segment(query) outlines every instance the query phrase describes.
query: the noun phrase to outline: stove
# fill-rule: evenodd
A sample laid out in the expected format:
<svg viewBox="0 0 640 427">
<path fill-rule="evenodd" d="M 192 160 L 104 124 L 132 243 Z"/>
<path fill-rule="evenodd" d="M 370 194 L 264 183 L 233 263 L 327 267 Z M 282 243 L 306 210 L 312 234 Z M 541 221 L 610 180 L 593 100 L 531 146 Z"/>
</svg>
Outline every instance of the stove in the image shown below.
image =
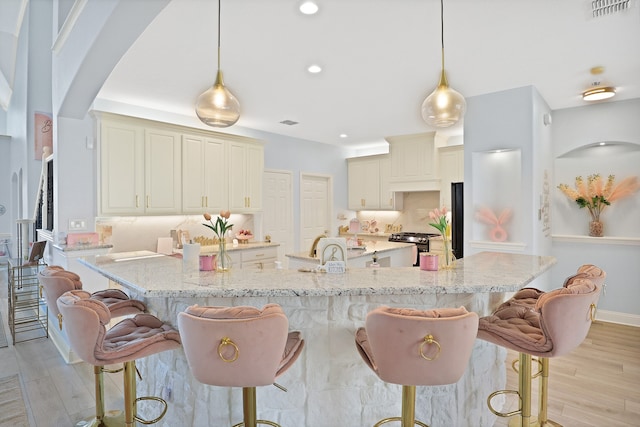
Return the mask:
<svg viewBox="0 0 640 427">
<path fill-rule="evenodd" d="M 429 238 L 440 237 L 440 234 L 423 233 L 411 232 L 402 232 L 400 233 L 394 233 L 390 235 L 388 241 L 392 242 L 409 243 L 414 243 L 417 247 L 417 251 L 416 258 L 414 261 L 414 266 L 419 266 L 420 253 L 425 252 L 429 252 Z"/>
</svg>

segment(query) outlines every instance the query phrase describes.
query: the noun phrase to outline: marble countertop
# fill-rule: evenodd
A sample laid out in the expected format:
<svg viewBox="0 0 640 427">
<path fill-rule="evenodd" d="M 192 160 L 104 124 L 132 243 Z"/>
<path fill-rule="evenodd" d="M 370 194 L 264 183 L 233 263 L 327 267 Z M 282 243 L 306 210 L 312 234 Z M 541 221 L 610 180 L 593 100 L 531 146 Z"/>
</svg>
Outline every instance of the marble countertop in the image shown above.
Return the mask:
<svg viewBox="0 0 640 427">
<path fill-rule="evenodd" d="M 85 251 L 96 250 L 109 249 L 114 248 L 112 244 L 101 243 L 103 244 L 77 244 L 73 245 L 59 244 L 53 244 L 53 247 L 57 249 L 65 252 L 78 251 Z"/>
<path fill-rule="evenodd" d="M 163 297 L 246 297 L 301 296 L 380 295 L 402 295 L 413 294 L 514 292 L 525 286 L 535 278 L 550 268 L 556 261 L 554 257 L 490 252 L 482 252 L 457 261 L 452 270 L 424 271 L 416 267 L 349 269 L 343 274 L 300 272 L 296 270 L 253 270 L 233 269 L 229 272 L 221 273 L 210 271 L 184 271 L 181 259 L 169 256 L 163 256 L 116 262 L 108 255 L 97 257 L 95 261 L 79 260 L 82 264 L 137 294 L 148 298 Z"/>
<path fill-rule="evenodd" d="M 389 251 L 411 247 L 415 247 L 414 243 L 403 243 L 383 241 L 365 241 L 365 249 L 347 249 L 347 260 L 366 256 L 367 257 L 371 257 L 376 250 L 380 254 Z M 300 259 L 306 261 L 315 262 L 319 263 L 320 261 L 318 257 L 309 257 L 309 251 L 286 254 L 286 257 Z"/>
</svg>

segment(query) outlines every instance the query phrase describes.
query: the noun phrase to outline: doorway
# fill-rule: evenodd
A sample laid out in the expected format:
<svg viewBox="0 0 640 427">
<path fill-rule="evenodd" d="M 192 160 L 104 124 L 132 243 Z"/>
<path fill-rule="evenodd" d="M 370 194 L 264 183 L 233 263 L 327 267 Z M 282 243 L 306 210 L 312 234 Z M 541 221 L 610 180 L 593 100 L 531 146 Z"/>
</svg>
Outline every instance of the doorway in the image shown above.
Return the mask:
<svg viewBox="0 0 640 427">
<path fill-rule="evenodd" d="M 294 252 L 293 198 L 292 171 L 265 170 L 263 177 L 264 204 L 263 215 L 263 235 L 267 235 L 271 236 L 271 241 L 279 243 L 278 252 L 278 260 L 282 262 L 284 268 L 288 268 L 288 258 L 284 256 Z"/>
<path fill-rule="evenodd" d="M 316 237 L 323 234 L 331 237 L 330 229 L 332 229 L 331 214 L 333 210 L 332 180 L 332 176 L 302 173 L 300 181 L 300 251 L 309 251 Z"/>
</svg>

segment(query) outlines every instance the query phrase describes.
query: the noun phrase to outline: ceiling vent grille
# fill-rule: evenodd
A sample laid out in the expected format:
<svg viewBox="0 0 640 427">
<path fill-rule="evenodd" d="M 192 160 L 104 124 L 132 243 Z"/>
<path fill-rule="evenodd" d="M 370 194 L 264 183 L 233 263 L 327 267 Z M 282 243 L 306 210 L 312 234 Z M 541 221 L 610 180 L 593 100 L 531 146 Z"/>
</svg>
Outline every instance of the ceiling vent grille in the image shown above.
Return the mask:
<svg viewBox="0 0 640 427">
<path fill-rule="evenodd" d="M 279 123 L 287 125 L 291 126 L 300 123 L 295 121 L 290 120 L 284 120 Z"/>
<path fill-rule="evenodd" d="M 595 18 L 610 15 L 624 11 L 628 10 L 632 5 L 632 0 L 591 0 L 592 17 Z"/>
</svg>

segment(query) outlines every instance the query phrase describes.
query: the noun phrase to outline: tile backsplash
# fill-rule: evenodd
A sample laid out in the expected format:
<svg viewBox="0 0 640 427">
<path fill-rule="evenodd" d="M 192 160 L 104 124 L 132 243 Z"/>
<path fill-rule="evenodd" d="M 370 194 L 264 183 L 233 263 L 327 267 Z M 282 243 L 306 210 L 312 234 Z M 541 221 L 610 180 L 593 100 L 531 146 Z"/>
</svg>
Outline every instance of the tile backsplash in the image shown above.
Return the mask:
<svg viewBox="0 0 640 427">
<path fill-rule="evenodd" d="M 429 225 L 429 211 L 438 207 L 440 193 L 436 191 L 425 191 L 423 192 L 405 192 L 403 195 L 403 205 L 404 207 L 402 211 L 366 211 L 358 212 L 356 216 L 360 221 L 366 221 L 377 220 L 379 231 L 384 233 L 387 223 L 393 226 L 402 225 L 402 231 L 438 233 L 438 231 Z"/>
</svg>

